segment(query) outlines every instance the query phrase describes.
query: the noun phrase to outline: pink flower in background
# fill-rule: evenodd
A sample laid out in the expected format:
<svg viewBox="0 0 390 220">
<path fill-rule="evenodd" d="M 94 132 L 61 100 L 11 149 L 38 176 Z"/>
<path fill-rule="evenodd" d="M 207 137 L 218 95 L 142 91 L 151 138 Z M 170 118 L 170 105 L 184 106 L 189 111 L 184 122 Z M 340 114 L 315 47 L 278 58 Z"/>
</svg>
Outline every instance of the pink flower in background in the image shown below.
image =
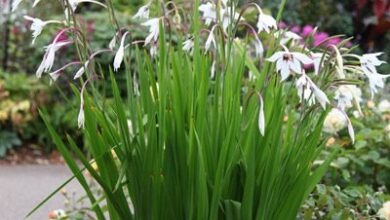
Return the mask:
<svg viewBox="0 0 390 220">
<path fill-rule="evenodd" d="M 314 35 L 313 38 L 314 36 L 314 41 L 313 45 L 316 46 L 320 45 L 321 43 L 329 37 L 329 34 L 328 34 L 324 32 L 319 32 L 319 33 Z"/>
<path fill-rule="evenodd" d="M 291 27 L 290 31 L 295 32 L 293 33 L 298 33 L 298 35 L 301 31 L 301 27 L 297 25 L 295 25 Z"/>
<path fill-rule="evenodd" d="M 288 29 L 292 32 L 295 33 L 303 38 L 308 37 L 312 34 L 315 29 L 315 27 L 309 24 L 302 26 L 297 25 L 293 25 L 289 26 L 289 25 L 282 21 L 280 21 L 277 26 L 281 29 Z M 327 40 L 328 37 L 329 39 L 329 34 L 325 32 L 318 32 L 313 35 L 314 43 L 313 41 L 313 46 L 320 46 L 320 44 L 322 44 L 321 46 L 327 46 L 336 45 L 340 43 L 343 39 L 339 37 L 334 38 Z M 353 43 L 349 42 L 348 42 L 344 45 L 347 47 L 351 47 Z M 308 66 L 306 67 L 310 68 L 312 67 Z"/>
<path fill-rule="evenodd" d="M 334 39 L 330 39 L 328 42 L 329 47 L 331 45 L 335 45 L 339 44 L 342 40 L 341 38 L 332 38 Z"/>
<path fill-rule="evenodd" d="M 281 21 L 278 23 L 278 28 L 283 29 L 287 28 L 287 26 L 285 22 Z"/>
<path fill-rule="evenodd" d="M 302 32 L 302 36 L 306 37 L 312 33 L 314 29 L 314 27 L 310 25 L 305 25 L 303 28 Z"/>
<path fill-rule="evenodd" d="M 87 29 L 88 33 L 93 33 L 95 29 L 95 22 L 93 21 L 88 21 L 87 24 Z"/>
<path fill-rule="evenodd" d="M 62 42 L 70 40 L 69 39 L 69 37 L 65 34 L 61 34 L 58 38 L 57 42 Z M 56 36 L 62 31 L 59 31 L 59 32 L 54 35 Z"/>
</svg>

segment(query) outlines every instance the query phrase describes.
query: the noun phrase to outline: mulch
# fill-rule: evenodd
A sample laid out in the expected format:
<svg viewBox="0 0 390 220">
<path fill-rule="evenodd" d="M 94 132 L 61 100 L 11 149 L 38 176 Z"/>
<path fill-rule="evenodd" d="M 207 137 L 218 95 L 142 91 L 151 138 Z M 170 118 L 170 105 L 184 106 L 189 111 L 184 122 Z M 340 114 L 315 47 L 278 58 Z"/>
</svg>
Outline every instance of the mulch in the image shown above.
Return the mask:
<svg viewBox="0 0 390 220">
<path fill-rule="evenodd" d="M 0 166 L 5 165 L 27 165 L 31 164 L 36 165 L 62 164 L 64 164 L 64 160 L 60 154 L 57 150 L 53 150 L 53 151 L 49 153 L 45 152 L 39 147 L 35 145 L 31 144 L 26 144 L 20 147 L 14 148 L 8 151 L 5 157 L 0 158 Z"/>
</svg>

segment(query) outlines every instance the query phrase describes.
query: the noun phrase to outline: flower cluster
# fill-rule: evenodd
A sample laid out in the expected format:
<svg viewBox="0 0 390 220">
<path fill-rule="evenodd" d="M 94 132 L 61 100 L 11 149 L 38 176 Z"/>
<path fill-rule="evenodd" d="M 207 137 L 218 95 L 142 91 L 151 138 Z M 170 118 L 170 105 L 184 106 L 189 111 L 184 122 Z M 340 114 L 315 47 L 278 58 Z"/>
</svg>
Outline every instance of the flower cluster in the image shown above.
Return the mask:
<svg viewBox="0 0 390 220">
<path fill-rule="evenodd" d="M 283 22 L 279 22 L 278 27 L 282 29 L 288 29 L 291 31 L 290 32 L 303 37 L 308 37 L 312 35 L 313 40 L 312 44 L 314 47 L 321 46 L 328 46 L 337 45 L 343 41 L 344 40 L 340 37 L 336 36 L 337 37 L 332 37 L 326 32 L 319 32 L 315 29 L 318 29 L 316 28 L 311 25 L 306 25 L 302 26 L 294 25 L 288 28 L 287 24 Z M 346 47 L 350 47 L 352 45 L 350 42 L 346 42 Z"/>
<path fill-rule="evenodd" d="M 201 4 L 198 9 L 204 22 L 204 28 L 200 33 L 207 33 L 207 37 L 201 40 L 204 53 L 213 55 L 210 77 L 214 78 L 219 61 L 215 59 L 219 53 L 220 45 L 225 46 L 221 40 L 235 42 L 230 53 L 242 53 L 242 41 L 236 39 L 235 34 L 239 27 L 241 32 L 239 36 L 245 35 L 249 42 L 246 51 L 253 51 L 256 56 L 253 62 L 258 63 L 260 67 L 275 69 L 276 77 L 280 78 L 279 82 L 294 85 L 299 99 L 303 106 L 313 106 L 318 103 L 324 110 L 331 106 L 330 117 L 324 123 L 329 124 L 334 123 L 333 117 L 342 118 L 342 123 L 335 126 L 347 125 L 352 140 L 354 140 L 354 134 L 351 122 L 347 114 L 347 110 L 355 106 L 360 112 L 360 105 L 362 92 L 355 81 L 363 76 L 367 80 L 372 96 L 385 86 L 385 79 L 390 75 L 383 75 L 377 72 L 377 67 L 385 62 L 378 59 L 381 53 L 357 55 L 342 47 L 346 44 L 339 44 L 341 39 L 333 38 L 315 33 L 315 29 L 311 27 L 304 27 L 300 36 L 293 30 L 280 29 L 275 18 L 263 12 L 259 5 L 253 3 L 246 5 L 239 13 L 234 1 L 222 0 L 217 3 L 213 1 L 207 1 Z M 55 23 L 61 25 L 62 29 L 47 47 L 42 62 L 38 68 L 36 76 L 40 77 L 44 73 L 49 73 L 53 80 L 57 79 L 65 68 L 71 65 L 81 65 L 80 69 L 75 74 L 74 79 L 82 77 L 85 72 L 94 71 L 90 67 L 94 57 L 98 54 L 104 52 L 114 52 L 113 67 L 114 71 L 119 71 L 126 56 L 126 49 L 132 45 L 142 43 L 144 47 L 149 47 L 151 56 L 156 56 L 158 49 L 158 40 L 169 19 L 170 14 L 176 11 L 166 7 L 163 17 L 150 17 L 150 2 L 140 8 L 132 18 L 136 22 L 147 28 L 147 35 L 143 41 L 126 42 L 130 39 L 131 32 L 125 28 L 118 28 L 107 48 L 94 52 L 88 50 L 84 58 L 66 65 L 58 70 L 52 71 L 56 52 L 63 47 L 78 43 L 71 40 L 67 41 L 58 41 L 63 34 L 70 32 L 76 35 L 82 35 L 82 31 L 70 20 L 79 5 L 88 0 L 71 0 L 64 2 L 64 21 L 55 20 L 45 21 L 27 16 L 25 18 L 32 22 L 31 28 L 34 43 L 46 25 Z M 264 99 L 259 91 L 259 129 L 262 136 L 266 131 L 266 121 L 264 111 Z M 194 48 L 194 36 L 189 36 L 183 43 L 183 50 L 192 56 Z M 316 36 L 313 49 L 302 43 L 303 38 L 311 35 Z M 82 99 L 78 120 L 79 126 L 83 127 L 84 120 L 83 103 Z M 251 21 L 250 16 L 246 17 L 248 11 L 256 13 L 256 21 Z M 106 8 L 107 6 L 97 1 L 89 0 L 88 1 Z M 325 41 L 329 42 L 325 47 L 315 47 Z M 17 0 L 14 9 L 21 2 Z M 265 47 L 262 42 L 268 42 Z M 255 76 L 252 80 L 258 80 Z M 34 6 L 39 2 L 35 1 Z M 116 42 L 120 42 L 118 47 Z M 328 81 L 323 79 L 332 79 Z"/>
</svg>

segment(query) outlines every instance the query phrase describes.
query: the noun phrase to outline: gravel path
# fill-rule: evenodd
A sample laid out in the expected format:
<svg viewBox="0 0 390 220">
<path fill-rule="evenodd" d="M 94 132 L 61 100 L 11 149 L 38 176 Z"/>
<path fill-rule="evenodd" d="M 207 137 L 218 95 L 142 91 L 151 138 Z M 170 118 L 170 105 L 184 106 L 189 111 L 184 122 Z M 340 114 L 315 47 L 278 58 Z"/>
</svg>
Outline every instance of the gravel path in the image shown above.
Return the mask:
<svg viewBox="0 0 390 220">
<path fill-rule="evenodd" d="M 29 211 L 71 176 L 69 169 L 63 165 L 21 165 L 19 166 L 0 166 L 0 219 L 5 220 L 22 220 Z M 57 194 L 29 218 L 29 220 L 43 220 L 48 219 L 48 213 L 53 210 L 63 208 L 64 196 Z M 76 180 L 74 180 L 65 187 L 68 193 L 76 192 L 78 196 L 84 195 L 82 190 Z"/>
</svg>

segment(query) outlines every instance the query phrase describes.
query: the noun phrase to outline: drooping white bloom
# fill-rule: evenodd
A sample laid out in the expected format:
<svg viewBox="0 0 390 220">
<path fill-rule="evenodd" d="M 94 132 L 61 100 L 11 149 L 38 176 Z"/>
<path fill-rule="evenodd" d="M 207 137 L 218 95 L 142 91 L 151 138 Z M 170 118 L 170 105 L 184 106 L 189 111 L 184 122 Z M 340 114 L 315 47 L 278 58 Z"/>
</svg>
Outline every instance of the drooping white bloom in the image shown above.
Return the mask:
<svg viewBox="0 0 390 220">
<path fill-rule="evenodd" d="M 353 100 L 354 100 L 360 111 L 359 103 L 361 102 L 361 96 L 362 94 L 361 89 L 354 85 L 342 85 L 338 87 L 335 93 L 335 100 L 337 100 L 339 108 L 345 110 L 343 109 L 349 108 L 353 106 Z"/>
<path fill-rule="evenodd" d="M 149 35 L 146 37 L 144 45 L 146 45 L 153 41 L 153 42 L 157 41 L 157 40 L 159 36 L 159 18 L 153 18 L 141 24 L 144 26 L 148 26 L 149 28 Z"/>
<path fill-rule="evenodd" d="M 338 109 L 333 107 L 326 117 L 324 121 L 324 123 L 323 130 L 328 133 L 335 134 L 339 131 L 346 127 L 347 127 L 348 122 L 346 118 L 342 112 Z"/>
<path fill-rule="evenodd" d="M 231 7 L 221 8 L 220 13 L 222 24 L 223 29 L 226 33 L 226 31 L 229 25 L 235 22 L 240 17 L 238 13 L 235 10 L 235 8 L 233 4 Z M 242 17 L 241 19 L 243 19 Z"/>
<path fill-rule="evenodd" d="M 219 14 L 222 25 L 223 30 L 226 31 L 229 25 L 231 24 L 239 18 L 239 14 L 236 11 L 234 5 L 228 5 L 226 0 L 224 1 L 222 1 L 222 2 L 219 13 L 217 13 L 217 6 L 213 3 L 208 2 L 199 6 L 199 11 L 202 12 L 202 17 L 204 20 L 206 25 L 209 26 L 212 22 L 216 23 L 217 21 L 217 15 Z"/>
<path fill-rule="evenodd" d="M 261 57 L 263 57 L 264 49 L 262 42 L 260 40 L 256 34 L 255 37 L 255 43 L 254 41 L 256 56 Z"/>
<path fill-rule="evenodd" d="M 183 42 L 183 50 L 188 53 L 192 54 L 193 52 L 194 43 L 192 39 L 187 39 L 187 40 Z"/>
<path fill-rule="evenodd" d="M 121 64 L 123 61 L 125 50 L 125 39 L 128 33 L 127 31 L 122 37 L 120 46 L 117 51 L 115 56 L 113 64 L 114 68 L 114 71 L 116 71 L 120 68 Z"/>
<path fill-rule="evenodd" d="M 314 67 L 314 71 L 315 75 L 318 75 L 319 74 L 321 69 L 323 65 L 323 61 L 322 63 L 323 58 L 323 56 L 325 60 L 325 54 L 321 53 L 312 53 L 311 58 L 312 56 Z"/>
<path fill-rule="evenodd" d="M 262 97 L 259 93 L 259 99 L 260 105 L 259 109 L 258 124 L 259 130 L 262 136 L 264 136 L 265 132 L 265 121 L 264 106 L 264 102 Z"/>
<path fill-rule="evenodd" d="M 214 59 L 211 67 L 211 71 L 209 72 L 211 72 L 211 76 L 210 76 L 212 80 L 215 76 L 215 70 L 216 62 Z"/>
<path fill-rule="evenodd" d="M 217 15 L 216 6 L 213 4 L 209 2 L 205 3 L 207 4 L 201 4 L 199 7 L 199 12 L 200 10 L 203 14 L 203 19 L 205 20 L 205 24 L 208 26 L 209 25 L 217 20 Z"/>
<path fill-rule="evenodd" d="M 290 31 L 278 30 L 280 31 L 275 32 L 274 35 L 275 38 L 280 38 L 280 43 L 281 45 L 285 45 L 286 43 L 290 41 L 294 42 L 298 42 L 303 39 L 302 38 L 302 37 L 295 33 Z"/>
<path fill-rule="evenodd" d="M 301 53 L 295 52 L 289 52 L 286 48 L 286 51 L 280 51 L 275 53 L 270 57 L 267 60 L 271 62 L 276 62 L 276 67 L 278 72 L 279 70 L 283 81 L 288 78 L 288 75 L 289 77 L 291 71 L 292 71 L 299 74 L 302 73 L 302 67 L 301 63 L 305 64 L 309 64 L 313 63 L 313 60 L 306 55 Z"/>
<path fill-rule="evenodd" d="M 385 202 L 381 208 L 379 209 L 378 214 L 380 218 L 386 220 L 390 220 L 390 201 L 386 201 L 388 202 Z"/>
<path fill-rule="evenodd" d="M 300 98 L 300 102 L 306 101 L 309 106 L 315 104 L 315 96 L 314 96 L 310 87 L 307 79 L 306 76 L 302 75 L 296 82 L 295 84 L 297 89 L 298 97 Z"/>
<path fill-rule="evenodd" d="M 378 89 L 384 88 L 385 83 L 384 83 L 387 77 L 390 77 L 390 75 L 385 75 L 379 74 L 375 72 L 376 73 L 365 73 L 369 81 L 370 90 L 371 92 L 371 96 L 373 97 L 375 93 L 378 93 Z"/>
<path fill-rule="evenodd" d="M 33 38 L 32 43 L 33 45 L 36 39 L 41 33 L 43 29 L 47 24 L 51 22 L 52 21 L 42 21 L 42 20 L 38 18 L 34 18 L 29 16 L 24 16 L 25 19 L 31 21 L 32 21 L 31 27 L 30 28 L 33 33 L 32 34 Z"/>
<path fill-rule="evenodd" d="M 386 62 L 378 59 L 378 56 L 382 55 L 384 53 L 380 52 L 378 53 L 373 53 L 365 54 L 360 57 L 360 61 L 362 69 L 365 73 L 377 73 L 376 68 L 376 67 L 381 65 L 382 64 Z"/>
<path fill-rule="evenodd" d="M 276 21 L 272 16 L 264 14 L 263 12 L 259 11 L 258 20 L 257 24 L 258 32 L 259 33 L 262 31 L 264 31 L 268 33 L 270 33 L 271 29 L 277 29 L 277 26 Z"/>
<path fill-rule="evenodd" d="M 80 128 L 84 128 L 85 119 L 84 106 L 84 102 L 83 93 L 81 93 L 80 96 L 80 108 L 78 116 L 78 127 Z"/>
<path fill-rule="evenodd" d="M 68 0 L 68 1 L 73 12 L 76 11 L 77 7 L 79 3 L 79 0 Z"/>
<path fill-rule="evenodd" d="M 73 11 L 71 12 L 75 12 L 79 4 L 85 2 L 96 4 L 101 6 L 105 8 L 107 8 L 108 7 L 104 4 L 98 1 L 94 0 L 68 0 L 70 9 Z M 69 11 L 68 7 L 66 7 L 64 12 L 66 20 L 67 19 L 69 18 Z"/>
<path fill-rule="evenodd" d="M 132 18 L 135 19 L 141 19 L 139 20 L 145 19 L 149 19 L 149 4 L 147 4 L 139 8 L 137 12 Z"/>
<path fill-rule="evenodd" d="M 129 135 L 132 140 L 134 137 L 135 137 L 133 125 L 131 120 L 129 118 L 127 121 L 128 131 L 129 129 Z"/>
<path fill-rule="evenodd" d="M 17 8 L 19 5 L 23 0 L 14 0 L 12 6 L 12 12 L 14 12 Z"/>
<path fill-rule="evenodd" d="M 42 0 L 35 0 L 33 4 L 33 8 L 34 7 Z"/>
<path fill-rule="evenodd" d="M 369 84 L 372 97 L 373 97 L 375 93 L 377 93 L 379 88 L 384 88 L 384 82 L 387 77 L 390 77 L 390 75 L 382 75 L 377 72 L 376 67 L 379 66 L 385 62 L 378 59 L 378 56 L 382 55 L 383 53 L 379 52 L 381 53 L 376 53 L 364 54 L 364 55 L 360 57 L 361 68 L 363 72 L 367 77 L 369 81 Z"/>
<path fill-rule="evenodd" d="M 283 37 L 284 37 L 288 39 L 297 40 L 301 40 L 302 38 L 302 37 L 295 33 L 291 31 L 285 31 Z"/>
<path fill-rule="evenodd" d="M 326 104 L 329 104 L 330 102 L 325 93 L 321 90 L 309 79 L 309 83 L 312 91 L 316 99 L 321 105 L 324 110 L 326 108 Z"/>
<path fill-rule="evenodd" d="M 81 67 L 80 68 L 76 73 L 74 76 L 74 79 L 80 78 L 84 73 L 86 69 L 87 69 L 89 64 L 89 60 L 87 61 L 86 61 L 84 65 Z"/>
<path fill-rule="evenodd" d="M 296 85 L 298 92 L 298 97 L 299 95 L 301 101 L 306 100 L 307 100 L 308 104 L 310 105 L 314 104 L 315 100 L 319 102 L 323 109 L 327 108 L 326 107 L 326 104 L 330 103 L 330 102 L 325 93 L 315 85 L 313 81 L 303 72 L 302 76 L 297 80 Z"/>
<path fill-rule="evenodd" d="M 116 33 L 109 43 L 108 47 L 110 50 L 114 50 L 114 49 L 116 45 L 116 40 L 117 36 Z"/>
<path fill-rule="evenodd" d="M 210 48 L 212 44 L 215 48 L 216 44 L 213 31 L 214 31 L 214 29 L 215 25 L 210 31 L 210 32 L 205 44 L 205 51 L 207 54 L 207 52 Z"/>
<path fill-rule="evenodd" d="M 62 70 L 59 70 L 49 73 L 50 76 L 53 81 L 56 81 L 58 79 L 62 72 Z"/>
<path fill-rule="evenodd" d="M 55 42 L 45 47 L 46 48 L 46 52 L 42 61 L 36 73 L 37 77 L 40 78 L 43 72 L 47 72 L 50 71 L 54 63 L 56 50 L 57 51 L 64 46 L 68 45 L 72 43 L 72 41 L 63 41 L 61 42 Z"/>
<path fill-rule="evenodd" d="M 339 78 L 343 79 L 345 78 L 344 69 L 345 69 L 344 67 L 344 63 L 343 59 L 339 50 L 335 45 L 331 45 L 331 46 L 336 54 L 336 65 L 337 63 L 336 69 L 339 76 Z"/>
<path fill-rule="evenodd" d="M 158 44 L 154 43 L 152 44 L 151 44 L 150 48 L 150 52 L 149 50 L 151 57 L 155 57 L 157 54 L 157 45 Z"/>
<path fill-rule="evenodd" d="M 353 144 L 355 141 L 355 134 L 354 129 L 350 120 L 346 114 L 345 115 L 345 116 L 348 120 L 347 129 L 348 127 L 348 132 L 352 142 Z"/>
<path fill-rule="evenodd" d="M 346 127 L 348 128 L 348 132 L 350 137 L 352 141 L 353 144 L 355 140 L 355 135 L 353 127 L 351 122 L 349 118 L 345 112 L 337 108 L 331 108 L 333 109 L 329 112 L 324 121 L 324 125 L 323 130 L 328 133 L 335 134 L 339 131 Z"/>
</svg>

